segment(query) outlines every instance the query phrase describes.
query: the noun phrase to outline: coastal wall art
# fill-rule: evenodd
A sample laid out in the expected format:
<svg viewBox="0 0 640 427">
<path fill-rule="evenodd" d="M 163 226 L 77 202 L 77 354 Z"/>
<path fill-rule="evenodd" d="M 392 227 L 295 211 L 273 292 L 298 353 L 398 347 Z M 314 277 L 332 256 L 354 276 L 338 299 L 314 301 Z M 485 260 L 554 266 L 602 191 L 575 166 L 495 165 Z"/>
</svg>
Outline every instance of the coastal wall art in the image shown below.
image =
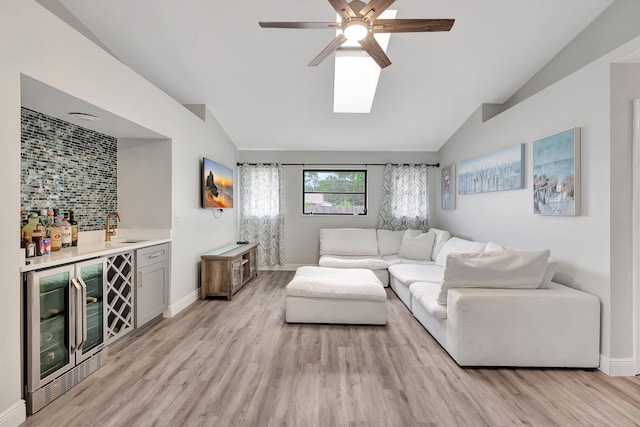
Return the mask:
<svg viewBox="0 0 640 427">
<path fill-rule="evenodd" d="M 441 197 L 441 208 L 446 210 L 451 209 L 455 209 L 455 183 L 456 179 L 455 170 L 455 164 L 446 167 L 441 169 L 441 189 L 440 193 Z"/>
<path fill-rule="evenodd" d="M 463 162 L 459 164 L 458 185 L 458 194 L 462 195 L 469 194 L 500 191 L 521 189 L 524 188 L 524 154 L 525 144 L 519 144 L 514 146 L 473 159 Z"/>
<path fill-rule="evenodd" d="M 533 197 L 534 213 L 542 215 L 559 215 L 576 216 L 580 214 L 580 128 L 574 128 L 533 142 L 533 178 L 534 182 Z"/>
</svg>

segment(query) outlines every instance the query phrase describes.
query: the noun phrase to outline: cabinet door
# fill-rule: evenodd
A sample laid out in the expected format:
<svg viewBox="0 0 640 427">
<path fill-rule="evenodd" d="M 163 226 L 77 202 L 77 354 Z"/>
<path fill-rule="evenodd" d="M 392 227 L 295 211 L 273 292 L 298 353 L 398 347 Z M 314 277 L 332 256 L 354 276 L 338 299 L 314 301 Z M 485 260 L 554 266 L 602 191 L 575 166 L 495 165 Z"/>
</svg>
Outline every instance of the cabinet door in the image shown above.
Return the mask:
<svg viewBox="0 0 640 427">
<path fill-rule="evenodd" d="M 88 261 L 76 264 L 76 276 L 80 279 L 79 284 L 85 289 L 83 290 L 84 296 L 83 301 L 85 306 L 82 313 L 83 317 L 82 321 L 83 329 L 82 334 L 84 338 L 83 344 L 78 350 L 77 356 L 79 361 L 85 360 L 102 349 L 105 341 L 106 333 L 104 326 L 104 289 L 106 288 L 107 276 L 106 258 L 101 259 Z"/>
<path fill-rule="evenodd" d="M 156 317 L 162 314 L 166 308 L 167 297 L 165 284 L 168 283 L 168 262 L 162 262 L 142 267 L 137 270 L 136 297 L 136 327 L 140 327 Z"/>
</svg>

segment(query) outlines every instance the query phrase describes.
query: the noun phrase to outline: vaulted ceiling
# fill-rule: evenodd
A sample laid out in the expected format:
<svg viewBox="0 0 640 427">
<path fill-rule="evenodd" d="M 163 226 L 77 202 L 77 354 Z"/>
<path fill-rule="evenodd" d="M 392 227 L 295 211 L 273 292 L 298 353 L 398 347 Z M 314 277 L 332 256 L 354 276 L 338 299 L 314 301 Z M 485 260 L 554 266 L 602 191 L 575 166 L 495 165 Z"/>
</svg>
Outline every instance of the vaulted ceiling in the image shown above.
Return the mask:
<svg viewBox="0 0 640 427">
<path fill-rule="evenodd" d="M 183 104 L 206 104 L 239 149 L 366 150 L 438 150 L 481 103 L 503 103 L 603 11 L 613 0 L 398 0 L 390 7 L 397 10 L 397 18 L 455 18 L 455 24 L 451 32 L 393 34 L 387 52 L 393 64 L 382 71 L 371 114 L 337 114 L 332 112 L 334 61 L 333 55 L 316 67 L 307 67 L 308 62 L 336 35 L 330 30 L 260 29 L 258 21 L 333 21 L 337 16 L 327 0 L 253 0 L 225 2 L 205 0 L 39 0 L 63 6 L 70 14 L 65 20 L 91 33 L 117 58 Z"/>
</svg>

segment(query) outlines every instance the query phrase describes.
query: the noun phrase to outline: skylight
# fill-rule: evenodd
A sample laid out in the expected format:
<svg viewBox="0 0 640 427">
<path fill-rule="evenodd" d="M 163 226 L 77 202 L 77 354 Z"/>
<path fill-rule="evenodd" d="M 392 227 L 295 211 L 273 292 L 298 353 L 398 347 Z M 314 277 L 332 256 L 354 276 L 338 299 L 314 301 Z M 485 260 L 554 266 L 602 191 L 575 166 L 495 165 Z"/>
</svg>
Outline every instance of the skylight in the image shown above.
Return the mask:
<svg viewBox="0 0 640 427">
<path fill-rule="evenodd" d="M 334 89 L 334 113 L 370 113 L 381 71 L 380 67 L 362 50 L 357 42 L 347 41 L 336 51 Z M 389 33 L 375 34 L 374 36 L 382 48 L 386 52 L 390 37 Z M 389 19 L 395 19 L 397 10 L 386 10 L 378 18 Z M 341 22 L 339 15 L 336 22 Z M 337 33 L 342 32 L 338 29 Z"/>
</svg>

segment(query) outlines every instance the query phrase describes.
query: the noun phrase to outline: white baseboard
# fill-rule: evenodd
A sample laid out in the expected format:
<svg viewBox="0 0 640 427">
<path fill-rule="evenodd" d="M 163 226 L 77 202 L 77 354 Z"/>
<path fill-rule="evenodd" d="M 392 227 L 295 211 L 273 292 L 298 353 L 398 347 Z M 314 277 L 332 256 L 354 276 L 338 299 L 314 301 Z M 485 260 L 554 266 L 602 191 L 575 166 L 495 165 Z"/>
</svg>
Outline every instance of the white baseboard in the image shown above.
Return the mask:
<svg viewBox="0 0 640 427">
<path fill-rule="evenodd" d="M 26 405 L 24 400 L 20 400 L 14 404 L 6 410 L 0 413 L 0 427 L 16 427 L 21 424 L 26 420 Z"/>
<path fill-rule="evenodd" d="M 198 299 L 200 295 L 200 288 L 195 289 L 195 290 L 173 304 L 171 304 L 163 314 L 163 317 L 170 318 L 176 315 Z"/>
<path fill-rule="evenodd" d="M 616 358 L 612 359 L 601 354 L 600 357 L 600 365 L 598 369 L 609 376 L 634 376 L 638 374 L 638 370 L 636 362 L 634 358 Z"/>
<path fill-rule="evenodd" d="M 285 264 L 281 266 L 277 265 L 273 266 L 259 266 L 259 270 L 278 271 L 296 271 L 298 267 L 307 266 L 317 266 L 317 264 Z"/>
</svg>

